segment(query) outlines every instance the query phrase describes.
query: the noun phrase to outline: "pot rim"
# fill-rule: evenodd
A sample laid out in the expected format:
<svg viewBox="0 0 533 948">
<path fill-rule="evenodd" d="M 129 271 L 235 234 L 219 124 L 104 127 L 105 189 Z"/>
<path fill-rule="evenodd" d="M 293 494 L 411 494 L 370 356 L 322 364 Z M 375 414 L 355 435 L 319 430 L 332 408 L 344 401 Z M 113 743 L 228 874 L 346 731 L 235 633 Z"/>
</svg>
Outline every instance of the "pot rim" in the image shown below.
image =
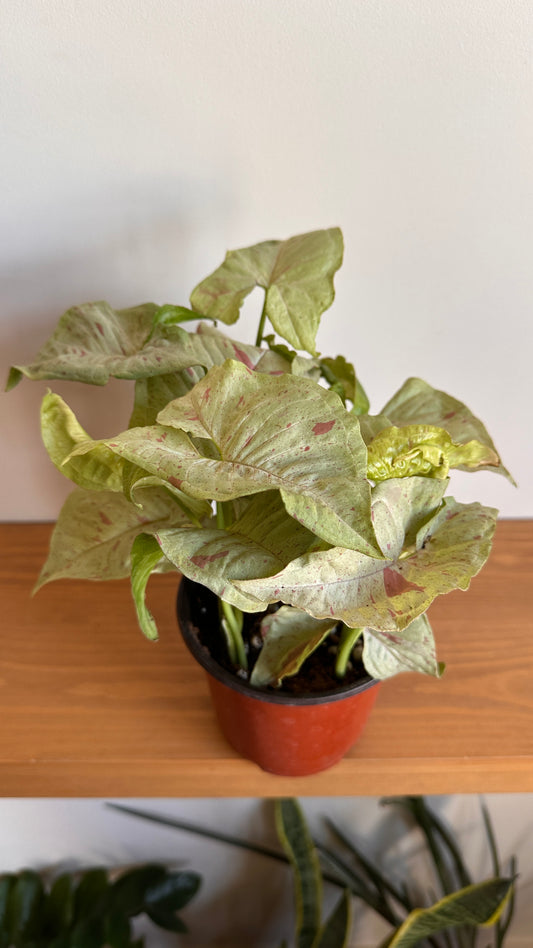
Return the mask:
<svg viewBox="0 0 533 948">
<path fill-rule="evenodd" d="M 187 589 L 188 585 L 203 586 L 183 575 L 178 588 L 176 609 L 180 631 L 187 648 L 205 671 L 226 686 L 246 696 L 260 701 L 287 706 L 310 706 L 330 703 L 359 694 L 380 682 L 367 674 L 356 684 L 340 686 L 320 693 L 299 696 L 277 693 L 269 689 L 253 687 L 246 681 L 224 668 L 213 658 L 208 650 L 200 641 L 188 614 Z"/>
</svg>

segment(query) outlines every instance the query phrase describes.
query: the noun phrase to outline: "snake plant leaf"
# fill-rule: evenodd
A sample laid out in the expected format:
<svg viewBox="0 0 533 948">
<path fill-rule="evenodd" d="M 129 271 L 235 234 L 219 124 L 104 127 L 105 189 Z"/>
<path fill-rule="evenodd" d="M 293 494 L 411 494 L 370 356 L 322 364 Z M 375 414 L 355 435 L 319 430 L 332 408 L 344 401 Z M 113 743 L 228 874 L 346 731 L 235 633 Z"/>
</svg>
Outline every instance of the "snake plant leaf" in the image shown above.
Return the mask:
<svg viewBox="0 0 533 948">
<path fill-rule="evenodd" d="M 415 948 L 422 939 L 447 929 L 461 925 L 490 926 L 497 922 L 506 904 L 513 886 L 513 879 L 499 878 L 468 886 L 444 898 L 427 909 L 414 909 L 392 937 L 387 939 L 382 948 Z"/>
<path fill-rule="evenodd" d="M 448 432 L 442 428 L 431 425 L 410 425 L 403 427 L 387 427 L 374 437 L 368 445 L 368 476 L 376 482 L 391 478 L 409 477 L 416 475 L 438 478 L 447 478 L 450 468 L 460 468 L 464 470 L 478 470 L 484 467 L 495 468 L 499 463 L 498 455 L 493 448 L 476 440 L 460 443 L 454 442 Z"/>
<path fill-rule="evenodd" d="M 89 456 L 71 456 L 72 451 L 80 444 L 84 444 L 91 438 L 82 427 L 69 407 L 59 395 L 49 392 L 43 398 L 41 409 L 41 433 L 43 442 L 51 460 L 61 473 L 70 479 L 80 487 L 89 490 L 122 491 L 122 462 L 111 450 L 103 445 L 96 446 Z"/>
<path fill-rule="evenodd" d="M 444 668 L 437 661 L 434 637 L 426 615 L 421 615 L 400 632 L 380 631 L 364 628 L 363 662 L 367 672 L 374 678 L 383 680 L 402 672 L 417 672 L 439 678 Z"/>
<path fill-rule="evenodd" d="M 345 891 L 338 901 L 327 921 L 320 931 L 313 947 L 314 948 L 347 948 L 351 924 L 351 903 L 349 890 Z"/>
<path fill-rule="evenodd" d="M 297 948 L 312 948 L 320 929 L 322 890 L 322 879 L 318 857 L 301 809 L 297 801 L 293 799 L 278 799 L 275 804 L 275 818 L 278 837 L 293 869 L 294 891 L 296 910 L 296 940 Z"/>
<path fill-rule="evenodd" d="M 251 675 L 250 682 L 253 686 L 261 687 L 269 685 L 279 686 L 283 679 L 297 673 L 305 660 L 321 643 L 337 624 L 335 620 L 329 619 L 318 620 L 298 609 L 288 606 L 282 606 L 278 611 L 265 617 L 261 624 L 261 631 L 264 638 L 263 646 Z"/>
<path fill-rule="evenodd" d="M 222 265 L 195 288 L 190 298 L 194 310 L 228 324 L 236 323 L 244 298 L 257 286 L 266 289 L 264 310 L 275 331 L 295 348 L 316 355 L 315 341 L 321 315 L 331 304 L 334 298 L 333 276 L 342 263 L 343 243 L 341 232 L 337 227 L 296 236 L 285 241 L 266 241 L 250 247 L 228 252 Z"/>
<path fill-rule="evenodd" d="M 186 431 L 194 437 L 210 439 L 218 449 L 220 461 L 189 457 L 165 457 L 165 447 L 156 442 L 149 463 L 162 476 L 171 476 L 184 491 L 198 497 L 224 500 L 275 488 L 280 490 L 288 513 L 327 542 L 363 550 L 374 555 L 378 552 L 370 517 L 370 489 L 366 477 L 366 449 L 360 435 L 357 419 L 345 410 L 337 397 L 311 380 L 291 376 L 273 377 L 250 372 L 241 364 L 230 361 L 212 369 L 186 396 L 171 403 L 157 418 L 161 425 Z M 117 441 L 119 451 L 129 450 L 130 435 L 122 435 Z M 147 457 L 140 461 L 130 455 L 130 459 L 147 468 Z"/>
<path fill-rule="evenodd" d="M 166 488 L 146 489 L 142 510 L 126 500 L 122 494 L 102 491 L 97 494 L 79 489 L 72 492 L 67 498 L 60 513 L 52 535 L 49 553 L 36 585 L 35 591 L 50 581 L 62 578 L 69 578 L 98 580 L 124 578 L 130 574 L 130 552 L 134 538 L 140 533 L 153 533 L 167 525 L 180 525 L 189 522 Z"/>
<path fill-rule="evenodd" d="M 235 587 L 233 580 L 263 575 L 271 575 L 306 550 L 314 539 L 312 534 L 288 515 L 278 492 L 272 491 L 253 496 L 248 500 L 241 516 L 227 529 L 212 527 L 181 529 L 174 527 L 158 531 L 157 538 L 163 552 L 169 561 L 187 577 L 208 587 L 218 596 L 243 611 L 256 612 L 266 608 L 267 604 L 245 594 Z"/>
<path fill-rule="evenodd" d="M 490 449 L 496 457 L 495 463 L 485 465 L 485 469 L 495 471 L 504 475 L 514 484 L 513 478 L 503 465 L 494 444 L 482 422 L 460 401 L 440 390 L 435 389 L 420 378 L 409 378 L 389 401 L 382 410 L 382 414 L 388 418 L 391 424 L 397 427 L 428 424 L 444 428 L 456 444 L 465 444 L 471 441 L 476 441 Z M 459 468 L 466 470 L 470 469 L 460 463 Z"/>
<path fill-rule="evenodd" d="M 478 504 L 462 505 L 449 498 L 427 526 L 424 543 L 421 548 L 396 557 L 379 560 L 353 550 L 337 548 L 305 554 L 272 578 L 236 582 L 242 591 L 264 601 L 274 602 L 281 601 L 304 610 L 317 618 L 331 617 L 343 621 L 351 628 L 366 627 L 380 631 L 401 631 L 425 611 L 436 597 L 457 588 L 466 589 L 489 555 L 498 511 Z"/>
</svg>

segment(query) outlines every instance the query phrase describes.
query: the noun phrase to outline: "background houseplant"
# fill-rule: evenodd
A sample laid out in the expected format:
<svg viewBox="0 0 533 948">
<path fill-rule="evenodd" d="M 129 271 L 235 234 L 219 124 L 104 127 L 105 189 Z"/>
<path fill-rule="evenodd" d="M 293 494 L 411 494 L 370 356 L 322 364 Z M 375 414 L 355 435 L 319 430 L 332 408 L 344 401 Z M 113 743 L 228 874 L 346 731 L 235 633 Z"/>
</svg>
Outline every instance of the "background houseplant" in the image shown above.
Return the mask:
<svg viewBox="0 0 533 948">
<path fill-rule="evenodd" d="M 174 567 L 219 596 L 221 624 L 231 662 L 256 687 L 276 686 L 299 670 L 304 660 L 334 633 L 336 676 L 344 677 L 358 639 L 366 672 L 378 680 L 407 669 L 440 675 L 426 610 L 434 597 L 455 588 L 465 588 L 488 556 L 497 511 L 475 504 L 462 505 L 444 496 L 450 469 L 506 471 L 482 423 L 461 403 L 418 379 L 409 379 L 377 415 L 370 415 L 367 397 L 345 357 L 321 358 L 314 347 L 320 316 L 333 300 L 333 276 L 342 261 L 342 235 L 337 228 L 230 252 L 221 266 L 191 293 L 191 308 L 150 304 L 118 312 L 102 302 L 69 309 L 31 365 L 12 368 L 7 386 L 12 387 L 22 378 L 65 378 L 102 385 L 111 376 L 135 380 L 135 402 L 128 429 L 114 438 L 92 441 L 60 397 L 49 392 L 42 407 L 42 435 L 52 461 L 79 486 L 64 505 L 38 585 L 66 576 L 100 579 L 130 576 L 142 631 L 153 639 L 157 631 L 143 599 L 151 572 Z M 266 290 L 255 346 L 235 342 L 204 321 L 236 322 L 243 299 L 257 285 Z M 247 643 L 243 640 L 243 613 L 261 613 L 278 602 L 287 604 L 264 618 L 259 631 L 262 649 L 253 669 L 248 669 Z M 201 318 L 200 332 L 187 333 L 182 324 Z M 265 332 L 267 318 L 289 347 Z"/>
<path fill-rule="evenodd" d="M 186 871 L 171 871 L 162 865 L 154 863 L 112 872 L 103 868 L 43 874 L 28 869 L 0 876 L 0 945 L 4 948 L 110 948 L 142 948 L 145 939 L 134 937 L 131 920 L 145 913 L 155 925 L 172 932 L 186 932 L 187 928 L 177 913 L 186 906 L 198 890 L 201 880 L 197 873 Z"/>
<path fill-rule="evenodd" d="M 502 948 L 513 917 L 514 905 L 514 881 L 518 865 L 513 856 L 504 875 L 489 812 L 483 803 L 481 809 L 493 875 L 481 883 L 474 881 L 458 838 L 423 797 L 395 797 L 381 801 L 408 817 L 409 829 L 420 835 L 423 845 L 414 863 L 405 854 L 392 872 L 384 859 L 354 841 L 354 826 L 343 830 L 328 817 L 326 821 L 332 840 L 328 845 L 314 841 L 301 808 L 294 799 L 277 800 L 274 805 L 276 829 L 283 852 L 233 837 L 218 829 L 211 829 L 121 804 L 109 804 L 113 809 L 160 824 L 253 852 L 278 862 L 288 862 L 292 868 L 296 917 L 295 945 L 299 948 L 344 948 L 350 936 L 352 903 L 364 904 L 384 920 L 391 929 L 380 948 L 409 948 L 416 945 L 426 948 Z M 322 920 L 322 889 L 324 881 L 344 891 L 326 920 Z"/>
</svg>

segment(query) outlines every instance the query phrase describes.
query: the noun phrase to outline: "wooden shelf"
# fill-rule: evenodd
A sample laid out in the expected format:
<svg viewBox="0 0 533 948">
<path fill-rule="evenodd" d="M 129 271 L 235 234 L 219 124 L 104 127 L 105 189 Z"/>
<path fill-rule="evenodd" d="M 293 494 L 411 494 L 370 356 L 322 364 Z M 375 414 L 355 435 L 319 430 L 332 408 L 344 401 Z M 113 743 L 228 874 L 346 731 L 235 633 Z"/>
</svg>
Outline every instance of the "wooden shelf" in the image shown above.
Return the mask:
<svg viewBox="0 0 533 948">
<path fill-rule="evenodd" d="M 45 556 L 51 524 L 0 524 L 0 584 L 3 619 L 0 652 L 0 788 L 3 796 L 116 796 L 227 796 L 424 794 L 481 791 L 533 791 L 533 521 L 500 521 L 490 562 L 466 593 L 455 592 L 436 601 L 430 610 L 441 657 L 449 667 L 441 682 L 405 674 L 385 684 L 363 738 L 346 759 L 326 773 L 306 778 L 280 778 L 264 774 L 253 764 L 239 758 L 219 734 L 210 709 L 204 677 L 182 645 L 174 618 L 176 575 L 158 576 L 151 581 L 150 603 L 160 628 L 160 642 L 147 643 L 138 631 L 127 581 L 96 584 L 73 581 L 53 583 L 32 599 L 30 592 Z"/>
</svg>

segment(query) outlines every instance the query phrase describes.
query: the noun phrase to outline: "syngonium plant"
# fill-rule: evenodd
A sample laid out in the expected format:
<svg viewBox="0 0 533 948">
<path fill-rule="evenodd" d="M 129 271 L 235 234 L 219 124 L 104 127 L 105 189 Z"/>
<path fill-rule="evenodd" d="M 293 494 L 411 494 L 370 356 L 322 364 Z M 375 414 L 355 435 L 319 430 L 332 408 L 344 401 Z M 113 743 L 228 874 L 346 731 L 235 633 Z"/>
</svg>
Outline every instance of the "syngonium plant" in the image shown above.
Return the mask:
<svg viewBox="0 0 533 948">
<path fill-rule="evenodd" d="M 342 679 L 357 639 L 363 639 L 362 659 L 369 675 L 382 680 L 404 670 L 439 676 L 441 672 L 426 611 L 435 597 L 457 588 L 466 589 L 489 555 L 497 511 L 477 503 L 462 504 L 445 495 L 451 469 L 496 471 L 509 477 L 483 424 L 464 404 L 418 378 L 410 378 L 377 414 L 369 414 L 369 402 L 352 366 L 343 355 L 322 358 L 315 349 L 321 314 L 334 302 L 333 277 L 343 259 L 342 231 L 332 228 L 229 252 L 220 266 L 191 292 L 190 307 L 149 304 L 116 311 L 103 301 L 70 308 L 30 365 L 12 367 L 6 387 L 13 388 L 23 375 L 31 379 L 68 379 L 103 386 L 110 377 L 135 380 L 134 405 L 128 428 L 116 436 L 93 441 L 60 396 L 48 391 L 41 406 L 42 436 L 52 462 L 78 486 L 63 504 L 37 588 L 57 578 L 115 579 L 130 575 L 140 626 L 151 640 L 158 634 L 145 602 L 146 584 L 152 572 L 174 569 L 209 588 L 219 599 L 222 634 L 235 667 L 248 668 L 242 632 L 244 613 L 260 613 L 277 604 L 261 621 L 262 651 L 249 675 L 252 686 L 280 685 L 336 628 L 338 637 L 337 674 Z M 255 346 L 232 340 L 215 325 L 236 323 L 244 298 L 257 286 L 265 291 Z M 183 326 L 197 320 L 198 328 L 190 333 Z"/>
</svg>

